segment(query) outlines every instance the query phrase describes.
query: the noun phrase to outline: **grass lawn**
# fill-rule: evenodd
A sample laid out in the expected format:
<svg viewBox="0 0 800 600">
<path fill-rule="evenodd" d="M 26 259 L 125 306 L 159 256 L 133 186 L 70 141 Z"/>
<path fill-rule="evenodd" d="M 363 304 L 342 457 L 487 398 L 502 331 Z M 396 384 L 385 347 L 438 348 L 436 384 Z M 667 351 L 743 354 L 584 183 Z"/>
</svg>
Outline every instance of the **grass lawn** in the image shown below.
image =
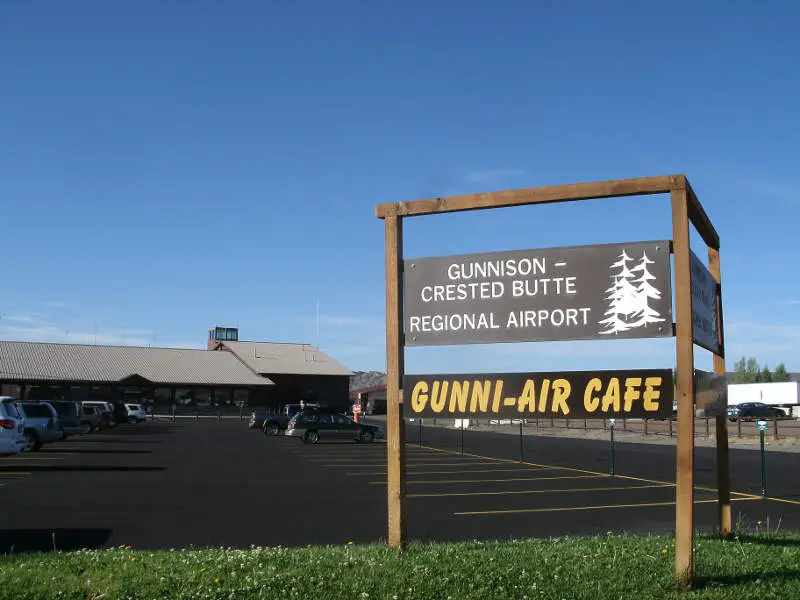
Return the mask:
<svg viewBox="0 0 800 600">
<path fill-rule="evenodd" d="M 800 598 L 800 534 L 756 534 L 723 540 L 699 536 L 696 541 L 696 589 L 681 593 L 673 583 L 674 551 L 672 538 L 620 536 L 611 533 L 602 537 L 440 544 L 412 544 L 403 552 L 393 551 L 380 544 L 365 546 L 352 545 L 302 548 L 190 549 L 151 552 L 129 547 L 106 550 L 9 555 L 0 557 L 0 598 L 27 599 L 143 599 L 222 598 L 238 600 L 257 598 L 439 599 L 443 600 L 532 598 L 555 599 L 663 599 L 674 598 L 743 599 Z"/>
</svg>

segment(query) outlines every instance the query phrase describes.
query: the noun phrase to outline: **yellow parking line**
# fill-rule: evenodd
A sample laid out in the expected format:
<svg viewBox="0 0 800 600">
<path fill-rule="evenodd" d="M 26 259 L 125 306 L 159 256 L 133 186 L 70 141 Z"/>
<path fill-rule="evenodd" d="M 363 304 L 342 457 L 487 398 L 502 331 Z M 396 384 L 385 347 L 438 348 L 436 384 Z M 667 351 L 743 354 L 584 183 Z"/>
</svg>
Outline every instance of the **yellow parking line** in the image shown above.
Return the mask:
<svg viewBox="0 0 800 600">
<path fill-rule="evenodd" d="M 385 444 L 367 444 L 347 443 L 325 444 L 301 444 L 289 446 L 288 449 L 295 449 L 300 450 L 318 448 L 325 448 L 326 450 L 337 451 L 352 451 L 375 452 L 381 452 L 386 451 Z"/>
<path fill-rule="evenodd" d="M 521 464 L 559 469 L 572 472 L 586 473 L 600 475 L 608 475 L 599 472 L 571 467 L 548 465 L 510 459 L 504 459 L 484 456 L 465 452 L 463 456 L 469 456 L 508 463 Z M 659 480 L 649 479 L 635 476 L 615 474 L 615 477 L 646 483 L 667 483 L 674 484 L 674 482 L 670 482 Z M 743 499 L 755 499 L 760 497 L 741 492 L 731 491 L 731 493 L 743 497 Z M 718 489 L 708 487 L 695 485 L 695 490 L 712 492 L 716 493 Z M 455 453 L 455 451 L 428 447 L 439 452 L 448 454 Z"/>
<path fill-rule="evenodd" d="M 364 458 L 346 458 L 332 457 L 328 457 L 320 457 L 308 459 L 313 462 L 320 462 L 331 461 L 347 463 L 387 463 L 386 457 Z M 446 459 L 454 463 L 461 463 L 469 461 L 473 462 L 470 457 L 454 459 L 450 459 L 446 457 L 437 456 L 435 457 L 426 457 L 422 458 L 412 457 L 407 457 L 407 462 L 425 463 L 431 461 L 441 461 Z M 492 462 L 488 461 L 482 460 L 482 462 Z"/>
<path fill-rule="evenodd" d="M 419 464 L 420 467 L 441 466 L 448 466 L 452 467 L 460 465 L 486 465 L 486 462 L 482 461 L 476 462 L 465 461 L 463 462 L 443 462 Z M 358 466 L 357 464 L 347 463 L 342 463 L 337 461 L 332 463 L 322 464 L 323 467 L 346 467 L 350 468 Z M 365 464 L 366 467 L 377 467 L 381 465 L 375 465 Z"/>
<path fill-rule="evenodd" d="M 354 456 L 358 455 L 365 456 L 372 454 L 376 456 L 386 456 L 386 448 L 361 448 L 354 446 L 335 448 L 323 448 L 319 446 L 303 446 L 302 448 L 292 449 L 288 451 L 295 452 L 308 453 L 317 451 L 334 454 L 344 454 L 350 456 Z M 414 452 L 406 452 L 406 456 L 418 456 L 428 454 L 439 454 L 431 450 L 418 450 Z"/>
<path fill-rule="evenodd" d="M 765 499 L 760 496 L 755 496 L 754 494 L 753 499 L 773 500 L 773 501 L 800 505 L 800 501 L 788 499 L 772 497 L 767 496 Z"/>
<path fill-rule="evenodd" d="M 431 466 L 451 466 L 455 467 L 460 465 L 471 466 L 490 466 L 491 464 L 484 461 L 457 461 L 459 462 L 449 461 L 441 462 L 441 458 L 439 462 L 416 462 L 406 461 L 407 468 L 416 466 L 421 468 Z M 321 466 L 330 466 L 351 467 L 355 468 L 361 466 L 366 468 L 381 469 L 385 470 L 386 466 L 385 462 L 376 464 L 372 463 L 350 462 L 343 462 L 335 460 L 329 460 Z"/>
<path fill-rule="evenodd" d="M 478 479 L 456 480 L 443 479 L 439 480 L 412 480 L 405 482 L 408 484 L 448 484 L 471 483 L 500 482 L 533 481 L 572 479 L 579 479 L 602 478 L 611 477 L 608 475 L 573 475 L 569 476 L 542 477 L 524 478 L 488 479 Z M 374 482 L 369 482 L 369 484 L 378 485 L 386 485 L 387 481 L 378 481 Z"/>
<path fill-rule="evenodd" d="M 425 471 L 407 470 L 407 474 L 413 474 L 417 475 L 422 474 L 463 474 L 480 473 L 513 472 L 519 471 L 528 472 L 532 472 L 544 470 L 550 470 L 546 468 L 530 467 L 521 467 L 523 468 L 503 469 L 472 469 L 457 471 Z M 379 476 L 380 475 L 387 475 L 387 471 L 380 472 L 358 472 L 346 473 L 346 475 L 354 476 L 363 475 Z"/>
<path fill-rule="evenodd" d="M 614 491 L 674 487 L 673 485 L 667 484 L 649 484 L 638 486 L 618 486 L 612 487 L 590 488 L 553 489 L 541 490 L 523 490 L 505 491 L 483 492 L 434 493 L 410 494 L 406 497 L 439 497 L 462 496 L 477 496 L 510 495 L 542 494 L 557 493 L 582 492 Z"/>
<path fill-rule="evenodd" d="M 613 509 L 629 508 L 675 506 L 676 501 L 666 501 L 664 502 L 659 502 L 628 504 L 585 506 L 571 507 L 539 508 L 475 511 L 455 512 L 454 515 L 465 516 L 484 515 L 503 514 L 526 513 L 553 512 L 579 511 L 590 510 Z M 710 503 L 717 503 L 716 499 L 710 500 L 695 500 L 695 504 Z M 749 498 L 736 498 L 731 501 L 752 501 L 755 499 Z"/>
<path fill-rule="evenodd" d="M 739 492 L 731 491 L 730 493 L 741 497 L 747 499 L 753 499 L 757 500 L 759 499 L 763 499 L 761 496 L 753 494 Z M 707 489 L 709 490 L 704 489 L 703 491 L 710 491 L 715 493 L 718 491 L 715 489 Z"/>
<path fill-rule="evenodd" d="M 657 483 L 659 483 L 659 480 L 652 480 L 634 476 L 620 475 L 614 475 L 617 477 L 634 481 Z M 716 488 L 695 485 L 695 490 L 701 491 L 705 491 L 714 493 L 718 493 L 718 489 Z M 742 496 L 743 498 L 752 499 L 759 498 L 751 494 L 733 491 L 730 491 L 732 495 Z"/>
</svg>

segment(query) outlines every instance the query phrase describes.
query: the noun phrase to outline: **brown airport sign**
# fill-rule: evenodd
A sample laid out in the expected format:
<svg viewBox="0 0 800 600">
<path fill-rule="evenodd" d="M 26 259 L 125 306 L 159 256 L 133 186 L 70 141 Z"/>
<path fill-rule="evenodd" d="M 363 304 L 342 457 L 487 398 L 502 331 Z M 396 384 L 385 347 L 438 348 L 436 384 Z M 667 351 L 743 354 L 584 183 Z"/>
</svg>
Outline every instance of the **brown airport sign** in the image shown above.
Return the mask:
<svg viewBox="0 0 800 600">
<path fill-rule="evenodd" d="M 417 346 L 505 342 L 662 337 L 672 337 L 672 301 L 669 241 L 655 241 L 568 247 L 411 259 L 404 260 L 405 346 Z"/>
</svg>

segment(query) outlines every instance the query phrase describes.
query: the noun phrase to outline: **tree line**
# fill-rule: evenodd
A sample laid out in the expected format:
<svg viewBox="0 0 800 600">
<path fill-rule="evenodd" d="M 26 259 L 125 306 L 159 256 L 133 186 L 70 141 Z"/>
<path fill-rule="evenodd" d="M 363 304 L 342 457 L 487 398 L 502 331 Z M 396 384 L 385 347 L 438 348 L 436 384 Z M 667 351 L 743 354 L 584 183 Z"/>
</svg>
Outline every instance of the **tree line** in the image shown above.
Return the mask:
<svg viewBox="0 0 800 600">
<path fill-rule="evenodd" d="M 746 383 L 761 383 L 784 382 L 791 381 L 790 376 L 785 367 L 784 363 L 781 363 L 776 366 L 774 371 L 770 371 L 769 367 L 765 364 L 762 368 L 754 357 L 746 358 L 743 356 L 740 360 L 736 362 L 734 368 L 733 383 L 739 384 Z"/>
<path fill-rule="evenodd" d="M 747 358 L 743 357 L 735 363 L 732 383 L 736 384 L 751 383 L 768 383 L 787 382 L 792 380 L 783 363 L 778 364 L 774 371 L 770 371 L 769 367 L 765 364 L 762 368 L 755 358 Z M 673 381 L 677 383 L 677 368 L 673 367 Z"/>
</svg>

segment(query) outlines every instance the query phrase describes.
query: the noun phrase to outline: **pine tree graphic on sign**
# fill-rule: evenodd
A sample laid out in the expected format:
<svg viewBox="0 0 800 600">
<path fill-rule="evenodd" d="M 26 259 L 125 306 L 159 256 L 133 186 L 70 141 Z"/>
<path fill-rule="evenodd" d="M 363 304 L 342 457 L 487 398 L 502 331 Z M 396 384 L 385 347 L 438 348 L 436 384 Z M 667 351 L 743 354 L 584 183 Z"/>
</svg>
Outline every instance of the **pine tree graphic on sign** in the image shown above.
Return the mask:
<svg viewBox="0 0 800 600">
<path fill-rule="evenodd" d="M 634 261 L 624 249 L 616 261 L 609 268 L 618 271 L 611 276 L 612 284 L 607 290 L 608 309 L 604 314 L 605 318 L 598 322 L 605 327 L 600 333 L 605 335 L 616 334 L 653 323 L 665 321 L 658 312 L 649 306 L 650 299 L 660 299 L 661 293 L 652 283 L 657 278 L 648 271 L 648 265 L 655 263 L 643 252 L 642 257 L 631 269 L 628 264 Z"/>
<path fill-rule="evenodd" d="M 661 292 L 650 283 L 657 278 L 649 272 L 648 266 L 655 263 L 647 257 L 646 252 L 643 252 L 642 258 L 638 264 L 630 270 L 634 273 L 640 273 L 639 278 L 634 281 L 638 295 L 637 298 L 638 311 L 635 315 L 637 318 L 631 326 L 636 327 L 645 326 L 652 323 L 664 322 L 665 320 L 656 310 L 649 306 L 649 299 L 657 300 L 661 298 Z"/>
</svg>

